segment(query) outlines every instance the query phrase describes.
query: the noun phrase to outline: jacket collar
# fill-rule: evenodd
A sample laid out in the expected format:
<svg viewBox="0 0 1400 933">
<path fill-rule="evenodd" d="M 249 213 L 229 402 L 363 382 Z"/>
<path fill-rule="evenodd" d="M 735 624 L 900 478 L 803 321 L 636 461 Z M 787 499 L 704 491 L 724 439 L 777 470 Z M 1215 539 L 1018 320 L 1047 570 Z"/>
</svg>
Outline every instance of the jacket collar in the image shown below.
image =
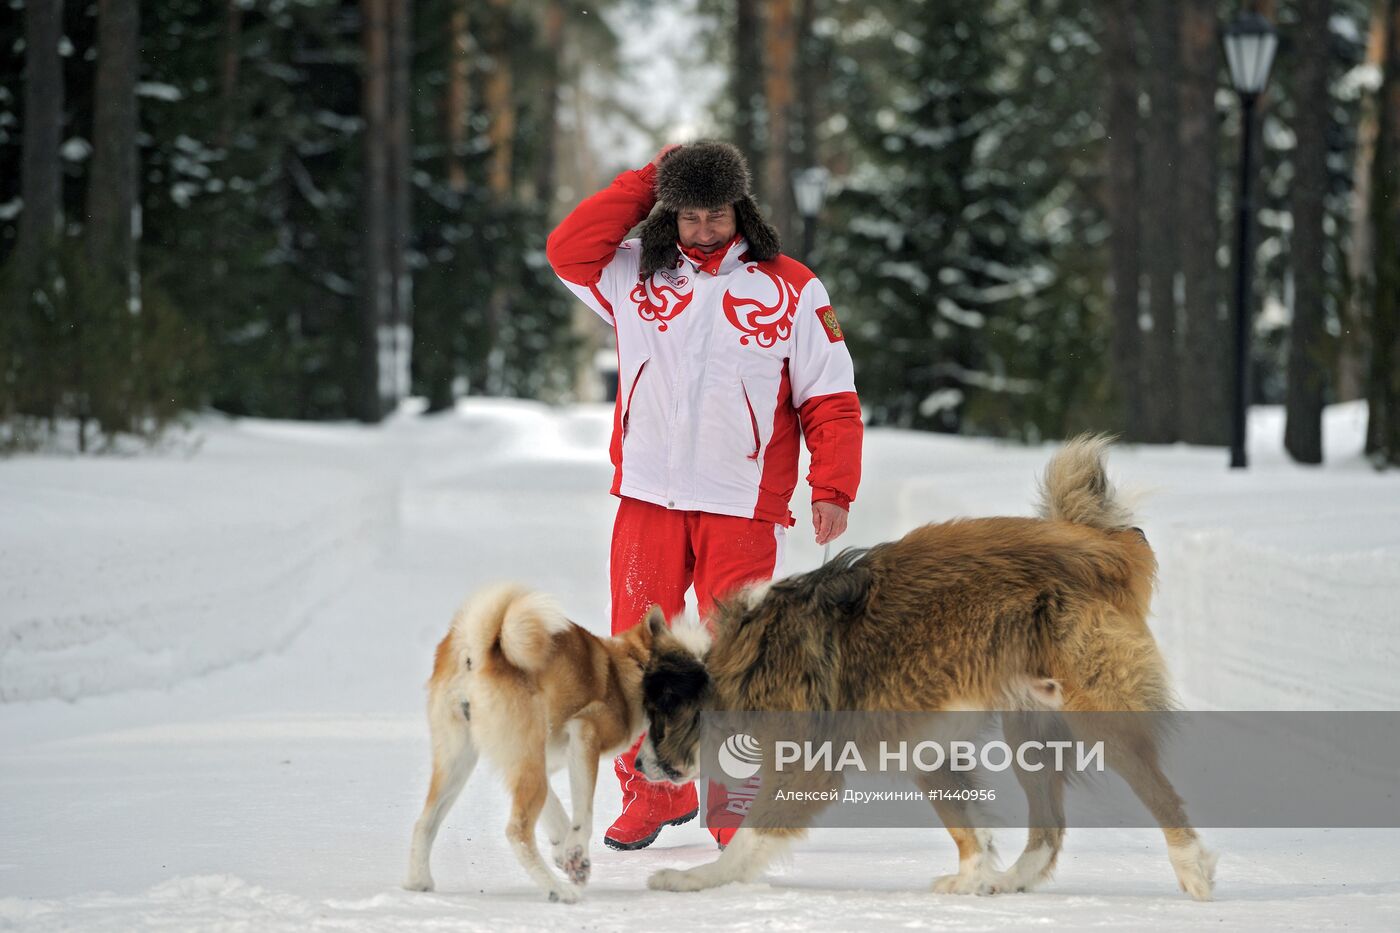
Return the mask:
<svg viewBox="0 0 1400 933">
<path fill-rule="evenodd" d="M 688 250 L 677 242 L 677 248 L 682 259 L 698 273 L 703 272 L 718 276 L 727 274 L 742 265 L 744 255 L 748 249 L 748 242 L 743 236 L 737 234 L 729 244 L 706 258 L 692 250 Z"/>
</svg>

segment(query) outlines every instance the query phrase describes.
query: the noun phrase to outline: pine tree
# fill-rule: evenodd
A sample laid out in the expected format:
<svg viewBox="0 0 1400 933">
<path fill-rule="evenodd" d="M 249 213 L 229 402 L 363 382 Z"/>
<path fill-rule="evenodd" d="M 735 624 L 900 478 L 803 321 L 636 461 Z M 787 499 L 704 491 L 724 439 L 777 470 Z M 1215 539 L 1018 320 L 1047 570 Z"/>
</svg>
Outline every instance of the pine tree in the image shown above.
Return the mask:
<svg viewBox="0 0 1400 933">
<path fill-rule="evenodd" d="M 1091 4 L 1067 1 L 1043 4 L 1033 23 L 1016 3 L 954 6 L 940 3 L 845 6 L 833 58 L 832 97 L 847 102 L 825 147 L 846 178 L 822 238 L 821 265 L 852 346 L 863 399 L 876 423 L 1036 438 L 1095 421 L 1105 400 L 1102 278 L 1102 219 L 1094 200 L 1099 130 L 1093 103 L 1098 84 Z"/>
</svg>

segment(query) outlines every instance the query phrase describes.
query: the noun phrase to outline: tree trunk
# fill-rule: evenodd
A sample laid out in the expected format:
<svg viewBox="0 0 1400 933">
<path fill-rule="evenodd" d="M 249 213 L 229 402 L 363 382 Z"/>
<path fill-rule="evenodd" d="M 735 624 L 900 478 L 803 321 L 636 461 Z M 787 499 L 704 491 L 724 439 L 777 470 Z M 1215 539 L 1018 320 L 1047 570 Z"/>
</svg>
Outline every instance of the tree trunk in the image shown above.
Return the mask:
<svg viewBox="0 0 1400 933">
<path fill-rule="evenodd" d="M 221 109 L 219 130 L 216 138 L 219 146 L 224 149 L 230 145 L 236 120 L 235 97 L 241 61 L 240 42 L 243 6 L 238 0 L 226 0 L 224 45 L 220 76 L 220 103 Z"/>
<path fill-rule="evenodd" d="M 813 33 L 813 25 L 816 14 L 817 0 L 798 0 L 796 28 L 797 44 L 797 117 L 798 125 L 796 154 L 800 168 L 821 165 L 817 129 L 820 118 L 818 111 L 818 92 L 822 85 L 826 71 L 818 57 L 818 44 Z"/>
<path fill-rule="evenodd" d="M 1340 311 L 1341 325 L 1334 396 L 1337 401 L 1348 401 L 1365 397 L 1367 389 L 1365 363 L 1369 345 L 1369 332 L 1372 302 L 1374 297 L 1373 264 L 1374 232 L 1371 223 L 1371 183 L 1379 123 L 1378 105 L 1375 95 L 1363 93 L 1358 108 L 1355 157 L 1353 162 L 1350 228 L 1351 235 L 1347 245 L 1347 301 Z M 1385 0 L 1371 0 L 1372 10 L 1365 56 L 1365 64 L 1382 74 L 1385 68 L 1386 30 Z"/>
<path fill-rule="evenodd" d="M 513 150 L 516 122 L 516 108 L 513 93 L 513 72 L 510 54 L 510 0 L 491 0 L 493 12 L 488 52 L 491 62 L 491 70 L 486 82 L 485 101 L 489 116 L 488 134 L 491 150 L 488 177 L 488 187 L 496 210 L 505 211 L 514 199 Z M 485 387 L 488 394 L 497 395 L 506 392 L 503 332 L 509 308 L 509 290 L 499 276 L 487 303 L 487 340 Z"/>
<path fill-rule="evenodd" d="M 1182 226 L 1178 212 L 1179 128 L 1177 95 L 1180 78 L 1179 12 L 1175 0 L 1152 0 L 1147 6 L 1146 20 L 1150 61 L 1147 71 L 1151 108 L 1146 134 L 1143 186 L 1142 248 L 1149 286 L 1148 293 L 1151 328 L 1143 337 L 1143 400 L 1145 419 L 1142 436 L 1145 441 L 1168 444 L 1178 439 L 1178 371 L 1176 281 L 1179 264 L 1177 246 Z"/>
<path fill-rule="evenodd" d="M 1372 360 L 1369 396 L 1369 416 L 1366 450 L 1375 462 L 1385 465 L 1400 465 L 1400 0 L 1387 0 L 1387 47 L 1385 72 L 1378 97 L 1380 112 L 1379 137 L 1373 171 L 1372 216 L 1375 229 L 1374 253 L 1376 294 L 1372 325 Z"/>
<path fill-rule="evenodd" d="M 447 84 L 444 95 L 444 119 L 447 148 L 445 172 L 449 187 L 458 194 L 467 191 L 467 178 L 463 157 L 467 148 L 468 121 L 470 110 L 470 38 L 468 8 L 470 0 L 454 0 L 450 13 L 449 32 L 451 37 Z"/>
<path fill-rule="evenodd" d="M 1115 0 L 1104 9 L 1102 27 L 1106 69 L 1106 164 L 1105 211 L 1111 229 L 1110 256 L 1113 331 L 1111 361 L 1112 377 L 1123 408 L 1124 434 L 1130 440 L 1141 439 L 1144 423 L 1139 366 L 1142 352 L 1139 316 L 1140 241 L 1139 236 L 1138 67 L 1135 37 L 1134 0 Z"/>
<path fill-rule="evenodd" d="M 412 94 L 410 82 L 412 71 L 412 0 L 389 0 L 389 39 L 390 69 L 388 115 L 388 177 L 386 188 L 391 204 L 389 217 L 388 262 L 391 278 L 392 365 L 388 405 L 393 406 L 410 394 L 413 282 L 409 259 L 412 242 L 413 153 L 412 142 Z"/>
<path fill-rule="evenodd" d="M 364 67 L 362 91 L 364 123 L 364 264 L 360 351 L 360 383 L 357 395 L 359 419 L 373 424 L 384 416 L 384 399 L 387 394 L 386 351 L 391 348 L 393 293 L 392 269 L 388 261 L 391 211 L 390 194 L 388 188 L 389 146 L 388 88 L 390 81 L 390 50 L 388 17 L 390 0 L 361 0 Z"/>
<path fill-rule="evenodd" d="M 544 208 L 546 220 L 552 225 L 555 215 L 555 202 L 557 185 L 558 101 L 561 82 L 565 13 L 564 0 L 548 0 L 544 15 L 543 39 L 546 51 L 542 65 L 544 71 L 541 92 L 541 124 L 543 136 L 537 161 L 536 180 L 536 198 Z"/>
<path fill-rule="evenodd" d="M 225 0 L 224 29 L 219 70 L 218 125 L 215 135 L 216 145 L 225 152 L 225 167 L 232 164 L 230 151 L 239 116 L 238 86 L 241 67 L 243 6 L 240 0 Z M 201 310 L 201 315 L 211 333 L 221 334 L 228 325 L 231 300 L 234 290 L 229 287 L 230 269 L 228 260 L 232 218 L 227 211 L 219 211 L 212 219 L 209 231 L 208 298 Z"/>
<path fill-rule="evenodd" d="M 516 114 L 513 97 L 513 72 L 510 58 L 509 29 L 510 3 L 506 0 L 490 0 L 493 8 L 489 54 L 491 63 L 485 89 L 485 101 L 489 116 L 488 134 L 491 152 L 489 163 L 488 180 L 490 191 L 499 198 L 508 200 L 513 188 L 513 144 L 515 136 Z"/>
<path fill-rule="evenodd" d="M 1179 134 L 1180 165 L 1177 210 L 1180 226 L 1179 243 L 1184 305 L 1180 319 L 1182 324 L 1179 390 L 1179 437 L 1194 444 L 1225 445 L 1229 440 L 1227 377 L 1229 331 L 1221 303 L 1221 281 L 1217 255 L 1221 243 L 1218 211 L 1219 133 L 1215 103 L 1221 56 L 1214 0 L 1184 0 L 1181 6 L 1181 68 Z"/>
<path fill-rule="evenodd" d="M 818 57 L 818 43 L 813 31 L 817 0 L 798 0 L 796 29 L 797 35 L 797 104 L 796 109 L 797 131 L 794 135 L 793 161 L 796 168 L 803 169 L 822 165 L 817 129 L 820 118 L 818 110 L 818 95 L 825 79 L 826 70 Z M 803 216 L 800 220 L 803 246 L 800 260 L 810 265 L 814 260 L 810 253 L 814 247 L 817 219 Z M 807 229 L 809 223 L 813 225 L 813 230 Z M 794 210 L 795 224 L 798 213 Z"/>
<path fill-rule="evenodd" d="M 1322 462 L 1322 410 L 1326 351 L 1324 326 L 1326 236 L 1324 232 L 1329 118 L 1330 0 L 1300 0 L 1294 55 L 1296 144 L 1294 154 L 1292 259 L 1294 290 L 1286 396 L 1285 448 L 1297 462 L 1313 464 Z"/>
<path fill-rule="evenodd" d="M 766 37 L 767 43 L 765 84 L 767 104 L 768 129 L 765 159 L 765 199 L 771 213 L 769 218 L 785 242 L 792 242 L 795 208 L 791 179 L 792 126 L 796 100 L 795 89 L 796 37 L 793 0 L 770 0 Z"/>
<path fill-rule="evenodd" d="M 87 213 L 86 242 L 90 263 L 124 284 L 130 282 L 135 270 L 135 245 L 132 231 L 138 181 L 136 137 L 138 113 L 135 89 L 138 71 L 139 0 L 99 0 L 98 53 L 94 103 L 93 150 L 86 203 Z"/>
<path fill-rule="evenodd" d="M 762 80 L 764 72 L 763 43 L 763 29 L 758 0 L 735 0 L 734 39 L 734 61 L 731 79 L 734 113 L 734 142 L 754 169 L 758 168 L 762 154 L 759 143 L 761 116 L 764 110 Z M 761 174 L 754 179 L 760 196 L 765 194 L 766 181 Z"/>
<path fill-rule="evenodd" d="M 19 217 L 16 246 L 9 268 L 19 295 L 29 290 L 41 258 L 61 234 L 63 221 L 60 147 L 64 107 L 64 85 L 59 44 L 62 34 L 63 0 L 29 0 L 26 13 L 25 89 L 22 142 L 21 195 L 24 208 Z"/>
<path fill-rule="evenodd" d="M 411 0 L 362 0 L 364 63 L 362 108 L 365 120 L 364 177 L 365 181 L 364 240 L 365 257 L 360 352 L 360 390 L 357 397 L 359 418 L 376 423 L 408 393 L 411 346 L 412 279 L 408 261 L 411 234 L 412 160 L 411 135 Z"/>
</svg>

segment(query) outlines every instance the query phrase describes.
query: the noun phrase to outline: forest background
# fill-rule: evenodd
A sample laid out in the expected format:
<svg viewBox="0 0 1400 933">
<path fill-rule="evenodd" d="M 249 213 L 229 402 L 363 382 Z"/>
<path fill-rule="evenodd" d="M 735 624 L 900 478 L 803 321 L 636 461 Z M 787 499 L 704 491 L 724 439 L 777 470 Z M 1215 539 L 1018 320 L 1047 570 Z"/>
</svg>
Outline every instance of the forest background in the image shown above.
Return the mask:
<svg viewBox="0 0 1400 933">
<path fill-rule="evenodd" d="M 515 0 L 0 0 L 0 449 L 40 446 L 70 424 L 81 449 L 102 451 L 127 434 L 152 438 L 188 412 L 378 422 L 411 397 L 437 412 L 464 395 L 511 395 L 560 402 L 603 398 L 610 334 L 555 281 L 543 257 L 544 238 L 564 212 L 666 142 L 721 136 L 748 154 L 759 198 L 793 254 L 827 283 L 849 342 L 869 423 L 1036 441 L 1092 428 L 1142 442 L 1228 443 L 1241 109 L 1225 67 L 1221 32 L 1239 12 L 1259 12 L 1278 26 L 1280 49 L 1256 118 L 1250 401 L 1287 406 L 1286 448 L 1296 461 L 1320 462 L 1322 406 L 1363 397 L 1369 404 L 1368 455 L 1380 466 L 1400 457 L 1400 0 L 994 0 L 974 4 L 937 0 Z M 816 166 L 832 180 L 822 212 L 804 219 L 793 196 L 793 174 Z"/>
</svg>

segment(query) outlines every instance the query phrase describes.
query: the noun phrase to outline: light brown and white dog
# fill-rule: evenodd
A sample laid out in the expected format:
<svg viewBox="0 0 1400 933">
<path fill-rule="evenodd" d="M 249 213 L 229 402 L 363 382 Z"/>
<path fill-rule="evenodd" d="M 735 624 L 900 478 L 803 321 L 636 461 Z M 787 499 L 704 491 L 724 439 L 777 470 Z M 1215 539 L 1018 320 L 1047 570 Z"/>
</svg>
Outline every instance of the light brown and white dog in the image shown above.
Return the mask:
<svg viewBox="0 0 1400 933">
<path fill-rule="evenodd" d="M 458 611 L 447 635 L 437 647 L 433 673 L 428 685 L 428 710 L 433 752 L 432 776 L 426 802 L 414 829 L 406 889 L 425 891 L 434 889 L 429 864 L 431 849 L 439 827 L 483 754 L 501 769 L 513 797 L 506 834 L 520 863 L 551 901 L 575 902 L 590 873 L 589 841 L 592 829 L 592 805 L 599 759 L 629 747 L 644 728 L 640 686 L 656 631 L 667 629 L 659 608 L 620 636 L 600 639 L 567 619 L 551 599 L 518 586 L 500 585 L 478 594 Z M 569 878 L 563 881 L 543 862 L 536 843 L 536 822 L 543 812 L 555 862 Z M 562 766 L 568 766 L 572 821 L 550 787 L 546 775 Z"/>
<path fill-rule="evenodd" d="M 1103 463 L 1107 439 L 1083 437 L 1065 446 L 1047 467 L 1039 518 L 966 519 L 924 526 L 893 542 L 841 554 L 816 571 L 752 588 L 718 610 L 714 643 L 702 659 L 663 632 L 655 641 L 643 691 L 649 731 L 637 757 L 648 779 L 687 782 L 698 775 L 701 711 L 865 711 L 1032 710 L 1161 712 L 1174 707 L 1166 671 L 1146 621 L 1157 568 L 1153 551 L 1108 482 Z M 1022 774 L 1031 806 L 1027 847 L 1009 871 L 996 871 L 989 834 L 957 800 L 933 804 L 959 849 L 959 872 L 935 880 L 936 892 L 989 894 L 1027 890 L 1050 877 L 1064 834 L 1063 777 Z M 1152 717 L 1087 717 L 1073 719 L 1076 731 L 1088 720 L 1112 727 L 1107 764 L 1122 775 L 1164 830 L 1171 865 L 1183 890 L 1196 899 L 1210 898 L 1216 857 L 1202 846 L 1160 764 Z M 686 870 L 662 870 L 650 878 L 651 888 L 681 891 L 755 879 L 786 844 L 802 835 L 805 818 L 794 820 L 765 793 L 755 800 L 743 827 L 716 861 Z M 758 777 L 770 792 L 793 776 L 775 773 L 766 761 Z"/>
</svg>

